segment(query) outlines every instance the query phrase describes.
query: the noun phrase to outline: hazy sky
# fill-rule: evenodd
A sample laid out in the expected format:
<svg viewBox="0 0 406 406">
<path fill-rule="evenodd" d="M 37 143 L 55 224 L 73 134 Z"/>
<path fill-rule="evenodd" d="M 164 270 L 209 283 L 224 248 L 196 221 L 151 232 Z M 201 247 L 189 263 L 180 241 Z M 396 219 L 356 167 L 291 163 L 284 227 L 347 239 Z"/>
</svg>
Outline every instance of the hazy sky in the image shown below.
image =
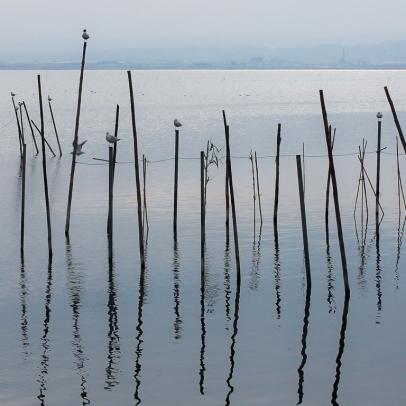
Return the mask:
<svg viewBox="0 0 406 406">
<path fill-rule="evenodd" d="M 0 49 L 4 52 L 14 51 L 18 53 L 30 52 L 56 51 L 59 47 L 61 52 L 75 50 L 80 40 L 81 28 L 86 27 L 91 35 L 94 49 L 184 45 L 226 45 L 251 44 L 276 46 L 295 45 L 315 45 L 323 43 L 333 43 L 354 44 L 406 39 L 406 0 L 400 0 L 231 0 L 4 0 L 0 0 L 1 10 L 0 39 Z"/>
</svg>

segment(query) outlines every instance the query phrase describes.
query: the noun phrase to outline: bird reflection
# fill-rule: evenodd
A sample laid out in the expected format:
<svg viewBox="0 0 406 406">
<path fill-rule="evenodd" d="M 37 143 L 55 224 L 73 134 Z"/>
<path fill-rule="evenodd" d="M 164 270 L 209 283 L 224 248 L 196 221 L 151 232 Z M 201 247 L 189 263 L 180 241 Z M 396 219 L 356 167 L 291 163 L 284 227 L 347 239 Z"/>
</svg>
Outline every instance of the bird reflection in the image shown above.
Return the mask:
<svg viewBox="0 0 406 406">
<path fill-rule="evenodd" d="M 262 231 L 262 227 L 261 225 L 259 234 L 258 241 L 256 239 L 254 234 L 254 237 L 252 249 L 252 264 L 250 276 L 249 288 L 253 290 L 257 290 L 258 288 L 260 276 L 259 271 L 259 266 L 261 255 L 260 251 L 261 245 Z"/>
<path fill-rule="evenodd" d="M 134 398 L 136 401 L 136 405 L 141 404 L 140 392 L 141 378 L 141 370 L 142 368 L 141 359 L 143 351 L 142 345 L 143 343 L 143 328 L 142 330 L 143 322 L 143 308 L 145 301 L 147 297 L 147 278 L 148 260 L 147 253 L 148 243 L 147 240 L 144 247 L 145 251 L 145 267 L 140 269 L 139 290 L 139 294 L 137 310 L 137 323 L 136 327 L 137 335 L 136 333 L 135 366 L 134 376 L 135 382 L 135 389 Z"/>
<path fill-rule="evenodd" d="M 235 356 L 236 352 L 235 350 L 236 340 L 238 332 L 239 309 L 240 297 L 240 285 L 241 285 L 239 277 L 237 275 L 237 280 L 235 298 L 234 309 L 233 328 L 233 332 L 231 338 L 230 355 L 229 360 L 230 358 L 230 366 L 229 373 L 228 377 L 226 381 L 229 389 L 225 401 L 226 406 L 230 405 L 230 401 L 231 395 L 234 391 L 234 387 L 232 384 L 232 380 L 234 372 L 235 364 Z"/>
<path fill-rule="evenodd" d="M 275 303 L 276 307 L 276 311 L 277 319 L 281 319 L 281 300 L 280 285 L 281 287 L 280 270 L 281 266 L 280 261 L 280 252 L 278 236 L 278 230 L 275 224 L 274 233 L 274 273 L 275 281 L 276 301 Z"/>
<path fill-rule="evenodd" d="M 206 279 L 205 272 L 205 265 L 204 261 L 205 251 L 201 263 L 201 282 L 200 301 L 200 305 L 201 309 L 200 313 L 201 333 L 200 361 L 199 376 L 199 388 L 201 395 L 204 395 L 204 386 L 205 372 L 206 368 L 205 367 L 205 360 L 204 362 L 205 356 L 206 339 L 205 310 L 205 277 Z"/>
<path fill-rule="evenodd" d="M 338 353 L 336 359 L 336 369 L 335 380 L 333 386 L 332 396 L 331 401 L 331 405 L 338 406 L 337 398 L 340 379 L 342 362 L 341 360 L 344 352 L 345 344 L 345 339 L 347 324 L 347 319 L 349 307 L 349 302 L 350 296 L 345 294 L 343 309 L 341 326 L 339 344 L 339 348 Z"/>
<path fill-rule="evenodd" d="M 382 309 L 382 299 L 381 278 L 382 280 L 381 273 L 381 262 L 380 245 L 380 241 L 379 228 L 378 231 L 376 235 L 376 273 L 375 282 L 376 286 L 377 302 L 377 309 L 376 324 L 380 324 L 381 313 Z"/>
<path fill-rule="evenodd" d="M 39 393 L 37 397 L 41 401 L 41 406 L 45 406 L 45 398 L 48 372 L 49 364 L 49 360 L 50 340 L 48 336 L 49 334 L 49 328 L 51 313 L 52 285 L 52 265 L 50 261 L 48 264 L 47 280 L 45 292 L 45 315 L 43 323 L 43 333 L 40 340 L 42 349 L 38 380 L 37 381 L 39 384 Z"/>
<path fill-rule="evenodd" d="M 329 232 L 326 228 L 326 249 L 327 271 L 327 300 L 329 307 L 329 313 L 335 313 L 336 309 L 336 306 L 334 294 L 335 287 L 334 286 L 335 279 L 334 278 L 333 271 L 334 269 L 330 250 L 329 237 Z"/>
<path fill-rule="evenodd" d="M 22 351 L 25 361 L 29 355 L 29 348 L 30 346 L 29 341 L 28 328 L 27 305 L 27 301 L 28 291 L 26 281 L 25 265 L 24 261 L 24 257 L 25 256 L 21 255 L 20 272 L 20 302 L 21 308 L 20 325 L 21 333 Z"/>
<path fill-rule="evenodd" d="M 83 276 L 76 271 L 72 256 L 72 248 L 69 240 L 67 237 L 66 244 L 66 257 L 68 277 L 68 284 L 70 304 L 72 311 L 72 328 L 73 332 L 72 347 L 75 368 L 80 378 L 80 395 L 83 406 L 91 403 L 88 397 L 86 386 L 87 382 L 86 378 L 87 376 L 87 372 L 85 364 L 87 360 L 81 337 L 79 320 L 80 316 L 81 299 L 83 284 L 82 277 Z"/>
<path fill-rule="evenodd" d="M 108 323 L 108 329 L 107 340 L 108 344 L 107 359 L 107 365 L 105 369 L 106 376 L 105 383 L 105 390 L 111 390 L 119 384 L 116 376 L 119 372 L 119 364 L 121 355 L 120 342 L 118 319 L 118 313 L 117 296 L 115 282 L 115 270 L 113 260 L 109 260 L 108 277 L 108 301 L 107 305 Z"/>
<path fill-rule="evenodd" d="M 226 324 L 226 328 L 228 331 L 228 324 L 231 320 L 230 311 L 230 300 L 231 292 L 230 269 L 230 249 L 229 240 L 230 239 L 226 238 L 224 253 L 224 290 L 225 302 Z"/>
<path fill-rule="evenodd" d="M 174 242 L 174 246 L 173 269 L 173 286 L 174 308 L 175 319 L 174 324 L 174 337 L 176 340 L 181 338 L 182 332 L 182 321 L 180 313 L 180 272 L 179 274 L 180 259 L 177 239 L 175 235 Z"/>
<path fill-rule="evenodd" d="M 307 340 L 309 320 L 310 313 L 311 291 L 311 285 L 307 284 L 306 293 L 304 313 L 303 324 L 302 336 L 301 341 L 302 346 L 301 349 L 301 353 L 302 359 L 298 369 L 299 380 L 298 383 L 298 403 L 296 404 L 301 404 L 303 400 L 304 393 L 303 389 L 304 383 L 304 368 L 306 364 L 307 359 L 307 355 L 306 351 L 307 347 Z"/>
<path fill-rule="evenodd" d="M 400 286 L 398 285 L 400 276 L 399 275 L 399 266 L 401 250 L 405 228 L 406 222 L 406 216 L 401 227 L 400 214 L 399 212 L 398 230 L 397 247 L 397 251 L 395 269 L 395 286 L 397 290 Z"/>
</svg>

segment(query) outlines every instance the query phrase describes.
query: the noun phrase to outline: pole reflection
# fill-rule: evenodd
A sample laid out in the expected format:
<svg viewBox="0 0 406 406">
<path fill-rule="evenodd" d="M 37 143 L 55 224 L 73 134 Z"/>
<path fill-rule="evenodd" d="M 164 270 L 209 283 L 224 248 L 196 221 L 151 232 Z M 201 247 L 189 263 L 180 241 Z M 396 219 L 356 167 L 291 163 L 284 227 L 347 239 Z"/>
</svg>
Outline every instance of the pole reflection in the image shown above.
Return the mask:
<svg viewBox="0 0 406 406">
<path fill-rule="evenodd" d="M 108 275 L 108 301 L 107 306 L 108 324 L 107 341 L 108 345 L 107 350 L 107 365 L 105 369 L 106 378 L 105 379 L 105 390 L 111 390 L 120 383 L 117 378 L 117 375 L 120 371 L 119 366 L 121 355 L 120 340 L 119 331 L 118 314 L 117 295 L 115 283 L 115 269 L 113 259 L 109 260 Z"/>
<path fill-rule="evenodd" d="M 88 359 L 85 354 L 85 350 L 82 341 L 80 330 L 80 316 L 81 300 L 83 285 L 82 275 L 76 271 L 76 267 L 73 261 L 72 248 L 68 237 L 66 240 L 66 260 L 68 276 L 68 286 L 70 305 L 72 312 L 72 351 L 74 359 L 74 365 L 77 373 L 80 379 L 80 392 L 81 404 L 84 405 L 90 404 L 87 391 L 87 374 L 86 363 Z"/>
<path fill-rule="evenodd" d="M 304 368 L 306 364 L 307 360 L 307 355 L 306 351 L 307 347 L 307 340 L 309 321 L 310 312 L 311 294 L 311 286 L 307 283 L 306 294 L 304 312 L 303 325 L 301 343 L 301 354 L 302 358 L 298 369 L 297 370 L 299 378 L 298 383 L 298 404 L 302 404 L 304 395 Z"/>
<path fill-rule="evenodd" d="M 174 254 L 172 267 L 173 269 L 173 283 L 174 313 L 175 317 L 174 324 L 174 338 L 177 340 L 181 338 L 182 334 L 182 320 L 180 312 L 180 284 L 181 284 L 179 268 L 180 268 L 180 258 L 178 244 L 176 236 L 174 238 L 174 248 L 173 246 Z"/>
<path fill-rule="evenodd" d="M 280 259 L 280 252 L 277 227 L 275 224 L 274 233 L 274 277 L 275 281 L 276 303 L 275 301 L 277 319 L 279 320 L 281 317 L 281 295 L 280 291 L 281 285 L 280 270 L 281 266 Z"/>
<path fill-rule="evenodd" d="M 27 287 L 25 267 L 24 256 L 23 253 L 20 258 L 20 283 L 19 281 L 20 289 L 20 305 L 21 309 L 20 322 L 21 338 L 23 359 L 26 361 L 30 353 L 30 347 L 28 330 L 29 326 L 28 324 L 27 307 L 28 288 Z"/>
<path fill-rule="evenodd" d="M 45 406 L 45 402 L 47 387 L 47 380 L 49 365 L 49 361 L 50 357 L 49 355 L 50 347 L 49 330 L 49 326 L 51 318 L 51 310 L 52 288 L 52 264 L 49 260 L 48 267 L 47 276 L 47 280 L 45 292 L 45 315 L 43 323 L 43 333 L 40 340 L 41 344 L 42 350 L 40 357 L 41 361 L 40 362 L 39 374 L 37 382 L 39 383 L 39 393 L 37 397 L 41 404 L 41 406 Z"/>
<path fill-rule="evenodd" d="M 347 324 L 347 320 L 349 307 L 349 302 L 350 296 L 345 294 L 342 316 L 341 327 L 340 331 L 339 348 L 338 353 L 336 359 L 336 369 L 335 380 L 333 386 L 331 402 L 332 405 L 337 406 L 339 405 L 338 400 L 338 392 L 341 374 L 342 361 L 342 357 L 344 353 L 345 345 L 345 340 Z"/>
</svg>

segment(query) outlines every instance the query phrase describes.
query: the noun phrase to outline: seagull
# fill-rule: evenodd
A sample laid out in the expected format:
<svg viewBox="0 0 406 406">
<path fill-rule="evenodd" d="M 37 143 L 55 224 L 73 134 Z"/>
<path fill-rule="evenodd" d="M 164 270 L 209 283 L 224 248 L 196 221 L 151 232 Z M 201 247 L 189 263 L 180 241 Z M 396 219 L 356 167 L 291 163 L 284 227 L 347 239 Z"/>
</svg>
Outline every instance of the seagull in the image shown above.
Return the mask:
<svg viewBox="0 0 406 406">
<path fill-rule="evenodd" d="M 180 123 L 176 118 L 174 121 L 174 126 L 177 128 L 182 127 L 182 123 Z"/>
<path fill-rule="evenodd" d="M 87 29 L 84 29 L 82 35 L 82 37 L 85 41 L 89 39 L 90 37 L 86 30 Z"/>
<path fill-rule="evenodd" d="M 9 93 L 11 94 L 11 97 L 15 97 L 17 95 L 13 92 Z"/>
<path fill-rule="evenodd" d="M 107 142 L 113 144 L 114 144 L 120 140 L 120 139 L 112 135 L 108 132 L 106 132 L 106 137 L 105 137 Z"/>
<path fill-rule="evenodd" d="M 52 100 L 52 99 L 48 94 L 48 101 L 51 102 Z"/>
<path fill-rule="evenodd" d="M 84 151 L 83 153 L 82 148 L 87 141 L 88 140 L 84 140 L 83 142 L 77 144 L 76 153 L 76 155 L 80 155 L 84 154 Z M 72 143 L 73 147 L 74 147 L 74 142 Z M 74 151 L 72 151 L 71 153 L 72 155 Z"/>
</svg>

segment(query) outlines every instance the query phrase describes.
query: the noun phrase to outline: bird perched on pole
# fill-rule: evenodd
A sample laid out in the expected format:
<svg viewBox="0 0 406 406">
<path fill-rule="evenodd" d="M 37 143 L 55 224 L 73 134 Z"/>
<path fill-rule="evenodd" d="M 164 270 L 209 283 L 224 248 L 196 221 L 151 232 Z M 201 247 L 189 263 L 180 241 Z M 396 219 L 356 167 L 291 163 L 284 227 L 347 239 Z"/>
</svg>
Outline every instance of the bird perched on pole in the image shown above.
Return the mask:
<svg viewBox="0 0 406 406">
<path fill-rule="evenodd" d="M 82 34 L 82 38 L 86 41 L 90 38 L 89 34 L 88 34 L 86 29 L 84 29 Z"/>
<path fill-rule="evenodd" d="M 48 94 L 48 101 L 51 102 L 52 100 L 52 99 Z"/>
<path fill-rule="evenodd" d="M 112 135 L 108 132 L 106 132 L 106 137 L 105 137 L 107 142 L 111 144 L 114 144 L 120 140 L 120 139 Z"/>
<path fill-rule="evenodd" d="M 177 120 L 179 119 L 175 119 L 174 122 L 174 126 L 177 128 L 182 127 L 182 123 Z"/>
<path fill-rule="evenodd" d="M 14 98 L 16 95 L 14 92 L 10 92 L 12 98 Z"/>
</svg>

